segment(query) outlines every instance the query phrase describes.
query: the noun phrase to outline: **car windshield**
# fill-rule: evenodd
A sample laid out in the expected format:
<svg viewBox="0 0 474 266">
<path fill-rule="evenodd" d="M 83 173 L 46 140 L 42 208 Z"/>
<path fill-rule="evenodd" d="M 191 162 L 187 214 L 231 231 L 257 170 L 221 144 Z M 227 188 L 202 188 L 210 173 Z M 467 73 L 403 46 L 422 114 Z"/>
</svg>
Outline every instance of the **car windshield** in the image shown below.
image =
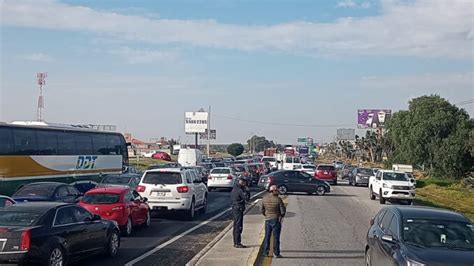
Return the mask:
<svg viewBox="0 0 474 266">
<path fill-rule="evenodd" d="M 274 162 L 277 160 L 273 157 L 265 157 L 267 158 L 262 158 L 262 162 Z"/>
<path fill-rule="evenodd" d="M 230 169 L 224 168 L 218 168 L 211 170 L 211 174 L 230 174 Z"/>
<path fill-rule="evenodd" d="M 104 178 L 101 183 L 108 184 L 112 184 L 125 185 L 129 183 L 130 179 L 130 177 L 120 176 L 108 176 Z"/>
<path fill-rule="evenodd" d="M 317 170 L 327 171 L 331 171 L 335 170 L 334 166 L 326 165 L 321 165 L 317 167 Z"/>
<path fill-rule="evenodd" d="M 403 224 L 403 240 L 408 244 L 412 244 L 427 247 L 437 247 L 453 249 L 461 249 L 474 250 L 474 226 L 470 223 L 454 221 L 447 221 L 436 219 L 406 219 Z"/>
<path fill-rule="evenodd" d="M 13 211 L 1 210 L 0 213 L 0 226 L 30 226 L 34 224 L 37 219 L 41 216 L 41 213 L 30 212 L 18 211 Z"/>
<path fill-rule="evenodd" d="M 22 188 L 13 195 L 13 197 L 34 197 L 38 196 L 43 197 L 51 197 L 55 191 L 56 187 L 57 186 L 46 185 L 40 184 L 37 184 L 33 185 L 28 185 Z"/>
<path fill-rule="evenodd" d="M 177 184 L 181 184 L 182 182 L 181 174 L 177 172 L 148 172 L 143 179 L 142 183 L 149 184 L 164 184 L 168 185 Z"/>
<path fill-rule="evenodd" d="M 373 173 L 372 169 L 363 168 L 359 168 L 358 171 L 358 173 L 365 175 L 372 175 Z"/>
<path fill-rule="evenodd" d="M 120 195 L 116 194 L 106 193 L 97 193 L 92 194 L 85 194 L 82 200 L 84 203 L 91 204 L 111 204 L 119 202 L 120 198 Z"/>
<path fill-rule="evenodd" d="M 383 178 L 384 180 L 395 181 L 406 181 L 408 180 L 406 174 L 404 173 L 400 173 L 387 172 L 383 173 Z"/>
</svg>

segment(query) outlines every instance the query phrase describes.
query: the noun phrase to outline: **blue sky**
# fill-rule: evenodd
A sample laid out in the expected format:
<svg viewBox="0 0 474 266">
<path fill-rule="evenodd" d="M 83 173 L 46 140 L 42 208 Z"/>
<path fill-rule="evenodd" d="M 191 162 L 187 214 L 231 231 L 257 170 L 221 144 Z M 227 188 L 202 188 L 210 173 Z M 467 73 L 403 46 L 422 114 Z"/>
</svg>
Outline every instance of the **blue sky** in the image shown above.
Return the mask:
<svg viewBox="0 0 474 266">
<path fill-rule="evenodd" d="M 38 91 L 35 84 L 35 72 L 48 72 L 45 94 L 45 119 L 50 122 L 117 124 L 121 131 L 127 131 L 144 140 L 154 137 L 177 137 L 192 142 L 184 133 L 184 112 L 212 106 L 212 127 L 218 129 L 218 143 L 244 141 L 252 134 L 264 135 L 281 143 L 295 143 L 297 137 L 310 136 L 317 142 L 331 141 L 338 127 L 355 127 L 358 108 L 388 108 L 395 111 L 406 108 L 410 98 L 427 94 L 438 94 L 454 103 L 474 98 L 473 27 L 473 1 L 413 0 L 267 1 L 175 1 L 68 1 L 38 0 L 16 1 L 2 0 L 1 55 L 0 121 L 35 120 Z M 230 118 L 291 124 L 334 125 L 329 127 L 298 127 L 269 125 L 239 121 Z M 472 104 L 463 106 L 472 116 L 474 109 Z"/>
</svg>

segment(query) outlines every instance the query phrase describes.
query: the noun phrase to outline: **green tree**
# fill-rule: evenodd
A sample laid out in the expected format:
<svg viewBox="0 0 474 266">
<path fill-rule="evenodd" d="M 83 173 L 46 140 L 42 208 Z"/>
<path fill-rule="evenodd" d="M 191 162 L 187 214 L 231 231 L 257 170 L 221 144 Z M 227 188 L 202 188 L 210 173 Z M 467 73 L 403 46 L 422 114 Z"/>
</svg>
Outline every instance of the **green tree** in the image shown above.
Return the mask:
<svg viewBox="0 0 474 266">
<path fill-rule="evenodd" d="M 238 143 L 233 143 L 227 147 L 227 152 L 233 156 L 236 157 L 240 155 L 244 152 L 244 146 L 242 144 Z"/>
<path fill-rule="evenodd" d="M 409 110 L 396 112 L 387 124 L 387 135 L 390 144 L 393 149 L 392 161 L 399 163 L 407 163 L 417 165 L 428 168 L 433 175 L 438 176 L 450 176 L 458 178 L 464 175 L 472 167 L 472 159 L 469 142 L 470 138 L 470 132 L 474 129 L 474 124 L 465 110 L 459 108 L 437 95 L 419 97 L 409 101 Z"/>
<path fill-rule="evenodd" d="M 251 137 L 247 142 L 250 152 L 259 152 L 263 151 L 267 148 L 271 148 L 276 147 L 275 143 L 272 141 L 267 140 L 266 137 L 262 136 L 257 136 L 255 135 Z"/>
</svg>

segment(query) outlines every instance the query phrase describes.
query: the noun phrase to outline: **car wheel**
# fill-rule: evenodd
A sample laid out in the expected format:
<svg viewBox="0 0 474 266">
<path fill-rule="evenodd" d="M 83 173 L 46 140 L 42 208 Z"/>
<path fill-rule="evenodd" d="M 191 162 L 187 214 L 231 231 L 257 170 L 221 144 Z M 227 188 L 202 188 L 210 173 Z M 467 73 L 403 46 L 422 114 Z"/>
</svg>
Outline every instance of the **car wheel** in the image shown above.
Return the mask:
<svg viewBox="0 0 474 266">
<path fill-rule="evenodd" d="M 146 219 L 144 225 L 144 227 L 148 228 L 149 226 L 150 228 L 151 222 L 151 215 L 149 210 L 148 209 Z"/>
<path fill-rule="evenodd" d="M 189 220 L 193 220 L 195 216 L 195 203 L 194 198 L 191 203 L 190 209 L 187 211 L 186 218 Z"/>
<path fill-rule="evenodd" d="M 386 200 L 382 195 L 382 190 L 380 190 L 379 193 L 379 198 L 380 204 L 385 204 Z"/>
<path fill-rule="evenodd" d="M 132 232 L 133 228 L 132 230 L 132 222 L 131 217 L 128 217 L 127 222 L 127 223 L 122 231 L 123 236 L 130 236 Z"/>
<path fill-rule="evenodd" d="M 49 266 L 59 266 L 66 265 L 66 257 L 65 253 L 62 248 L 58 245 L 56 246 L 55 246 L 50 250 L 48 259 L 47 264 Z"/>
<path fill-rule="evenodd" d="M 373 192 L 372 187 L 370 187 L 369 191 L 369 195 L 371 200 L 375 200 L 376 197 L 375 196 Z"/>
<path fill-rule="evenodd" d="M 407 203 L 407 205 L 413 205 L 413 200 L 408 200 Z"/>
<path fill-rule="evenodd" d="M 371 260 L 370 252 L 370 248 L 368 249 L 367 250 L 365 256 L 365 264 L 366 266 L 370 266 L 372 265 Z"/>
<path fill-rule="evenodd" d="M 203 205 L 201 209 L 200 208 L 200 213 L 203 214 L 205 214 L 207 211 L 207 207 L 208 203 L 207 200 L 207 196 L 206 194 L 203 201 Z"/>
<path fill-rule="evenodd" d="M 110 239 L 109 237 L 108 245 L 106 251 L 106 255 L 109 257 L 114 257 L 117 255 L 120 245 L 120 238 L 119 234 L 115 229 L 111 234 Z"/>
<path fill-rule="evenodd" d="M 324 187 L 322 186 L 318 186 L 316 189 L 316 193 L 318 196 L 322 196 L 325 195 L 325 191 L 326 192 Z"/>
<path fill-rule="evenodd" d="M 287 193 L 287 187 L 283 185 L 279 187 L 278 186 L 279 193 L 282 195 L 286 195 Z"/>
<path fill-rule="evenodd" d="M 337 180 L 338 179 L 334 180 L 334 184 L 332 185 L 337 186 Z"/>
</svg>

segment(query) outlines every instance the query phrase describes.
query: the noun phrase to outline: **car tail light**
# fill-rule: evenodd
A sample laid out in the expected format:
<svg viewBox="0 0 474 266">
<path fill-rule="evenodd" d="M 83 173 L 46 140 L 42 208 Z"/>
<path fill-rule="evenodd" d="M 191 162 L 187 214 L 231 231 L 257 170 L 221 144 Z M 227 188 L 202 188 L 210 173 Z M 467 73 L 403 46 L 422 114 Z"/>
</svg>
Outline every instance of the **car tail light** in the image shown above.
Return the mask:
<svg viewBox="0 0 474 266">
<path fill-rule="evenodd" d="M 177 189 L 178 193 L 187 193 L 189 191 L 189 187 L 187 186 L 181 186 L 177 187 Z"/>
<path fill-rule="evenodd" d="M 274 177 L 273 176 L 269 176 L 268 179 L 268 183 L 272 183 L 274 179 Z"/>
<path fill-rule="evenodd" d="M 28 251 L 30 249 L 31 243 L 31 235 L 30 230 L 25 230 L 27 231 L 23 231 L 21 235 L 21 239 L 20 250 L 23 251 Z"/>
<path fill-rule="evenodd" d="M 370 222 L 370 226 L 373 226 L 374 224 L 374 218 L 370 219 L 369 224 Z"/>
<path fill-rule="evenodd" d="M 146 189 L 146 187 L 142 185 L 138 185 L 136 188 L 137 192 L 144 192 Z"/>
<path fill-rule="evenodd" d="M 121 211 L 125 208 L 124 207 L 123 205 L 119 205 L 119 206 L 114 207 L 113 206 L 112 211 Z"/>
<path fill-rule="evenodd" d="M 228 175 L 227 178 L 228 180 L 232 180 L 234 178 L 230 175 Z"/>
<path fill-rule="evenodd" d="M 211 180 L 212 178 L 211 174 L 210 176 L 209 174 L 208 179 Z"/>
<path fill-rule="evenodd" d="M 243 175 L 247 177 L 248 175 L 249 177 L 249 173 L 248 172 L 244 172 Z"/>
<path fill-rule="evenodd" d="M 337 177 L 337 175 L 336 171 L 332 171 L 331 174 L 332 177 Z"/>
</svg>

